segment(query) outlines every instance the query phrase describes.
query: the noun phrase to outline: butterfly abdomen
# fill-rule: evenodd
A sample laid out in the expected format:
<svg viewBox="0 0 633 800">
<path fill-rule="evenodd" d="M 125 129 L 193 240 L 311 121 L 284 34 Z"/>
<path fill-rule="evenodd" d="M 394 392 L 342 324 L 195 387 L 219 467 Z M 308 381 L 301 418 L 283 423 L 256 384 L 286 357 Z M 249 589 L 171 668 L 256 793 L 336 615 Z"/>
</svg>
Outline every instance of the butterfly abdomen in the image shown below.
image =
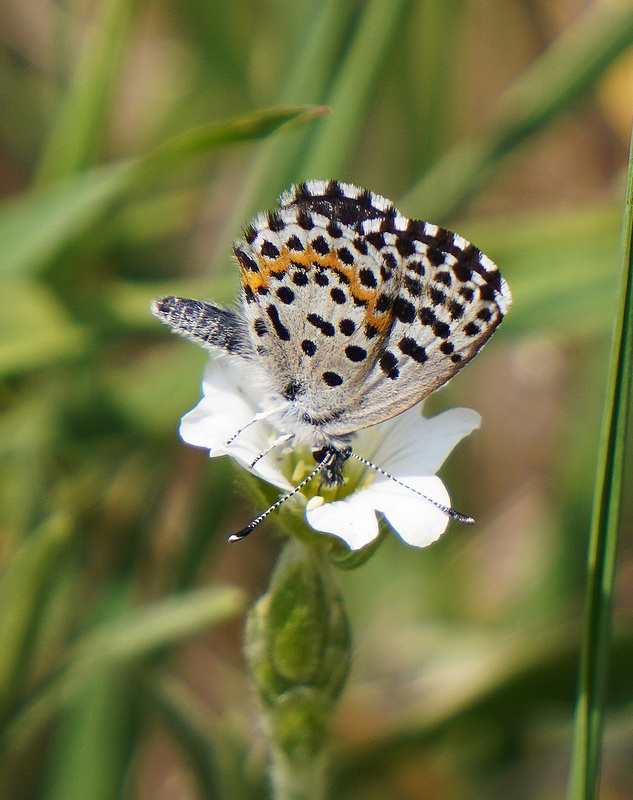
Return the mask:
<svg viewBox="0 0 633 800">
<path fill-rule="evenodd" d="M 237 314 L 211 302 L 170 296 L 165 296 L 152 302 L 151 311 L 161 321 L 167 325 L 176 333 L 187 338 L 208 349 L 219 349 L 225 352 L 246 357 L 252 353 L 252 347 L 241 319 Z"/>
</svg>

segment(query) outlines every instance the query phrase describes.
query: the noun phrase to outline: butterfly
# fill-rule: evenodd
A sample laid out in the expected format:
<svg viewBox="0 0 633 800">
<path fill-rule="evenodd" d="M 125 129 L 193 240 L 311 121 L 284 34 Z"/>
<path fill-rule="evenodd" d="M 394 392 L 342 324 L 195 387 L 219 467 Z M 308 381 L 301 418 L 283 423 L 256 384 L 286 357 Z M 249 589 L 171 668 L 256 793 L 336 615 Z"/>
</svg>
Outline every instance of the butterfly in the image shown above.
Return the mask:
<svg viewBox="0 0 633 800">
<path fill-rule="evenodd" d="M 315 470 L 326 485 L 340 485 L 344 463 L 354 454 L 351 445 L 354 433 L 400 414 L 442 386 L 480 351 L 502 320 L 511 302 L 511 291 L 494 263 L 472 244 L 456 234 L 432 224 L 403 216 L 387 198 L 347 183 L 328 180 L 296 184 L 280 196 L 276 209 L 256 215 L 233 248 L 240 268 L 242 290 L 238 308 L 227 308 L 210 301 L 165 296 L 152 302 L 152 313 L 173 330 L 215 353 L 224 353 L 251 373 L 253 382 L 262 388 L 261 410 L 283 439 L 310 446 L 318 466 Z"/>
</svg>

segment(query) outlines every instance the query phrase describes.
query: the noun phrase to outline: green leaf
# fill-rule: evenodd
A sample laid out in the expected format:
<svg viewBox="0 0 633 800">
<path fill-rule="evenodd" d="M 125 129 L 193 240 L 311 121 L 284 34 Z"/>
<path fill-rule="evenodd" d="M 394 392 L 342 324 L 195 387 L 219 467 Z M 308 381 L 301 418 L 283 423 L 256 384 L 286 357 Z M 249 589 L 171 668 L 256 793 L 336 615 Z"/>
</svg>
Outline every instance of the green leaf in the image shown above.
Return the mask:
<svg viewBox="0 0 633 800">
<path fill-rule="evenodd" d="M 191 157 L 203 155 L 220 147 L 240 142 L 264 138 L 285 125 L 289 127 L 314 119 L 328 113 L 329 109 L 324 106 L 315 106 L 302 104 L 274 107 L 254 112 L 218 122 L 213 122 L 197 127 L 171 138 L 141 159 L 139 165 L 141 176 L 146 172 L 150 174 L 164 172 L 168 169 L 172 169 Z"/>
</svg>

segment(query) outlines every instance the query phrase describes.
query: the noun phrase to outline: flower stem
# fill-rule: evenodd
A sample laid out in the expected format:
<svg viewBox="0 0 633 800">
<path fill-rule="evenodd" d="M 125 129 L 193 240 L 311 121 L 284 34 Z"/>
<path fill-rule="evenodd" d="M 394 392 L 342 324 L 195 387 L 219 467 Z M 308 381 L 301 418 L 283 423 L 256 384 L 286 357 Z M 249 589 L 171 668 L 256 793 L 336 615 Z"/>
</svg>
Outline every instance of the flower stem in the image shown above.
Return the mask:
<svg viewBox="0 0 633 800">
<path fill-rule="evenodd" d="M 250 611 L 245 636 L 245 654 L 262 706 L 271 752 L 273 796 L 278 800 L 321 800 L 324 796 L 326 781 L 328 740 L 336 703 L 347 677 L 351 648 L 349 625 L 333 570 L 324 551 L 304 544 L 293 538 L 285 548 L 273 573 L 269 589 Z"/>
<path fill-rule="evenodd" d="M 272 752 L 272 767 L 271 774 L 273 789 L 273 797 L 277 800 L 322 800 L 325 796 L 327 765 L 327 756 L 323 751 L 308 762 L 300 764 L 295 763 L 281 751 L 273 747 Z"/>
</svg>

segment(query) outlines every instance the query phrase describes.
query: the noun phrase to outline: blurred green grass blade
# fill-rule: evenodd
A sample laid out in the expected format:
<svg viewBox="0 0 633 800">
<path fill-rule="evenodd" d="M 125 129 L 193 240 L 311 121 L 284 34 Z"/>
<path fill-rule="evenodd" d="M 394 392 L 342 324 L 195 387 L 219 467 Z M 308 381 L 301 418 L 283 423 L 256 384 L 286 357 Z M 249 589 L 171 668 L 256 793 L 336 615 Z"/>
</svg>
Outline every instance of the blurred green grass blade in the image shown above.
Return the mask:
<svg viewBox="0 0 633 800">
<path fill-rule="evenodd" d="M 407 91 L 412 107 L 409 112 L 416 119 L 417 130 L 425 132 L 419 138 L 417 162 L 425 168 L 436 160 L 444 148 L 444 144 L 459 113 L 455 99 L 456 79 L 463 36 L 463 21 L 466 4 L 463 0 L 436 0 L 436 2 L 419 4 L 415 12 L 420 18 L 413 23 L 420 27 L 420 44 L 416 51 L 410 76 L 402 76 L 407 82 Z"/>
<path fill-rule="evenodd" d="M 88 685 L 75 699 L 55 731 L 52 749 L 48 759 L 48 771 L 40 797 L 45 800 L 115 800 L 124 796 L 124 785 L 132 754 L 136 729 L 135 709 L 138 697 L 129 675 L 97 672 Z"/>
<path fill-rule="evenodd" d="M 305 122 L 324 112 L 322 107 L 297 105 L 264 109 L 201 126 L 168 140 L 140 159 L 132 159 L 92 170 L 4 204 L 0 209 L 0 279 L 24 277 L 42 271 L 61 250 L 98 221 L 112 204 L 138 185 L 139 180 L 154 178 L 165 173 L 189 159 L 212 152 L 219 147 L 265 137 L 286 124 Z"/>
<path fill-rule="evenodd" d="M 20 402 L 6 408 L 0 416 L 0 481 L 2 488 L 0 495 L 0 518 L 2 522 L 2 543 L 6 553 L 13 557 L 21 543 L 38 530 L 42 521 L 42 498 L 49 485 L 50 455 L 54 450 L 59 431 L 59 396 L 54 381 L 47 384 L 45 390 L 36 380 L 35 391 L 24 391 L 20 396 Z M 60 504 L 58 496 L 54 501 L 56 509 L 69 508 Z M 8 559 L 6 555 L 7 561 L 5 569 L 9 568 Z"/>
<path fill-rule="evenodd" d="M 52 732 L 52 744 L 47 761 L 47 768 L 42 788 L 42 800 L 70 800 L 88 797 L 100 800 L 116 800 L 121 797 L 125 772 L 130 759 L 134 727 L 134 712 L 137 695 L 132 693 L 131 675 L 109 670 L 106 662 L 103 668 L 97 663 L 89 676 L 70 697 Z M 106 627 L 115 623 L 129 603 L 130 586 L 127 581 L 110 584 L 99 600 L 95 612 L 96 625 Z"/>
<path fill-rule="evenodd" d="M 630 150 L 626 205 L 624 219 L 621 278 L 619 298 L 598 459 L 589 551 L 588 583 L 578 697 L 575 720 L 571 770 L 568 796 L 570 800 L 593 800 L 598 797 L 605 693 L 611 636 L 611 621 L 618 533 L 621 513 L 624 465 L 633 373 L 633 137 Z"/>
<path fill-rule="evenodd" d="M 68 654 L 68 667 L 26 705 L 24 709 L 14 718 L 5 733 L 6 739 L 3 745 L 13 750 L 20 750 L 49 722 L 53 715 L 66 707 L 89 682 L 96 672 L 127 667 L 165 648 L 235 617 L 244 608 L 244 595 L 240 590 L 228 587 L 195 590 L 157 602 L 149 606 L 136 609 L 112 623 L 106 623 L 87 633 Z"/>
<path fill-rule="evenodd" d="M 72 533 L 71 521 L 64 515 L 57 515 L 48 520 L 32 534 L 8 562 L 0 578 L 0 689 L 0 715 L 4 715 L 20 677 L 28 677 L 28 659 L 41 616 L 44 599 L 57 573 L 57 566 Z"/>
<path fill-rule="evenodd" d="M 223 789 L 222 777 L 219 772 L 218 756 L 216 752 L 213 732 L 209 713 L 201 708 L 200 704 L 187 688 L 171 675 L 165 672 L 156 671 L 150 675 L 144 683 L 144 688 L 150 705 L 164 717 L 171 736 L 178 742 L 187 755 L 204 797 L 212 798 L 238 800 L 239 796 L 233 793 L 229 795 Z"/>
<path fill-rule="evenodd" d="M 588 11 L 553 44 L 517 81 L 507 92 L 487 131 L 478 136 L 459 143 L 437 162 L 435 166 L 398 201 L 403 212 L 438 221 L 445 219 L 473 194 L 503 156 L 514 149 L 531 134 L 540 129 L 556 115 L 568 109 L 570 103 L 592 87 L 606 69 L 633 41 L 633 9 L 630 4 L 597 5 Z"/>
<path fill-rule="evenodd" d="M 217 148 L 239 142 L 263 138 L 274 132 L 284 125 L 287 129 L 324 115 L 329 111 L 328 107 L 305 104 L 295 104 L 271 107 L 217 122 L 213 122 L 191 129 L 168 140 L 140 159 L 139 168 L 140 173 L 162 173 L 177 166 L 182 162 L 192 157 L 203 155 Z"/>
<path fill-rule="evenodd" d="M 236 616 L 243 609 L 245 597 L 240 590 L 229 587 L 210 589 L 197 589 L 178 596 L 172 596 L 147 607 L 136 609 L 113 623 L 106 624 L 84 636 L 70 654 L 69 672 L 73 681 L 82 682 L 89 676 L 95 666 L 120 666 L 139 660 L 156 651 L 202 631 L 216 626 Z"/>
<path fill-rule="evenodd" d="M 409 0 L 368 0 L 364 7 L 348 51 L 336 77 L 330 94 L 326 100 L 332 109 L 332 114 L 318 124 L 307 158 L 301 166 L 299 178 L 303 179 L 343 177 L 354 142 L 359 135 L 362 122 L 372 105 L 368 102 L 375 88 L 377 77 L 384 66 L 397 26 L 409 4 Z"/>
<path fill-rule="evenodd" d="M 37 184 L 48 184 L 77 173 L 94 163 L 96 155 L 108 126 L 110 103 L 116 87 L 116 77 L 120 69 L 126 46 L 132 30 L 138 0 L 102 0 L 91 33 L 87 38 L 75 67 L 73 76 L 66 96 L 59 106 L 58 111 L 42 155 L 36 180 Z"/>
<path fill-rule="evenodd" d="M 56 361 L 75 358 L 85 352 L 90 340 L 88 331 L 70 320 L 66 311 L 57 300 L 53 292 L 41 283 L 28 280 L 5 284 L 3 288 L 3 312 L 0 318 L 0 377 L 18 373 L 49 365 Z"/>
<path fill-rule="evenodd" d="M 6 45 L 6 39 L 3 35 L 0 50 L 0 107 L 4 111 L 0 116 L 0 136 L 5 154 L 11 154 L 16 161 L 23 164 L 30 163 L 31 154 L 38 151 L 41 145 L 43 123 L 42 118 L 43 109 L 39 76 L 33 66 L 16 55 L 15 51 Z"/>
<path fill-rule="evenodd" d="M 536 319 L 541 331 L 559 341 L 604 338 L 612 329 L 617 289 L 618 264 L 621 248 L 621 209 L 612 204 L 601 206 L 597 205 L 549 215 L 535 214 L 504 219 L 466 221 L 459 226 L 464 236 L 479 246 L 498 264 L 511 285 L 514 297 L 513 312 L 504 323 L 501 335 L 516 333 L 533 334 Z"/>
<path fill-rule="evenodd" d="M 48 264 L 67 244 L 93 224 L 121 191 L 131 174 L 132 164 L 130 161 L 99 168 L 49 187 L 7 202 L 0 207 L 0 276 L 3 280 L 26 277 L 44 269 Z"/>
<path fill-rule="evenodd" d="M 349 30 L 349 22 L 353 9 L 352 3 L 336 0 L 326 0 L 315 9 L 315 19 L 308 29 L 306 37 L 295 49 L 291 59 L 292 69 L 288 71 L 285 84 L 279 94 L 279 103 L 295 103 L 299 101 L 315 103 L 322 102 L 338 56 Z M 223 261 L 235 236 L 235 231 L 251 216 L 262 208 L 272 204 L 281 191 L 297 178 L 296 172 L 300 156 L 310 129 L 305 128 L 287 133 L 282 137 L 269 138 L 258 147 L 244 184 L 215 248 L 216 259 Z"/>
<path fill-rule="evenodd" d="M 151 436 L 162 435 L 175 435 L 178 419 L 198 402 L 200 394 L 199 382 L 209 355 L 201 349 L 187 348 L 186 344 L 166 339 L 166 346 L 157 348 L 142 360 L 120 366 L 114 365 L 107 375 L 107 394 L 113 405 L 134 428 Z M 157 342 L 163 332 L 156 330 Z"/>
</svg>

